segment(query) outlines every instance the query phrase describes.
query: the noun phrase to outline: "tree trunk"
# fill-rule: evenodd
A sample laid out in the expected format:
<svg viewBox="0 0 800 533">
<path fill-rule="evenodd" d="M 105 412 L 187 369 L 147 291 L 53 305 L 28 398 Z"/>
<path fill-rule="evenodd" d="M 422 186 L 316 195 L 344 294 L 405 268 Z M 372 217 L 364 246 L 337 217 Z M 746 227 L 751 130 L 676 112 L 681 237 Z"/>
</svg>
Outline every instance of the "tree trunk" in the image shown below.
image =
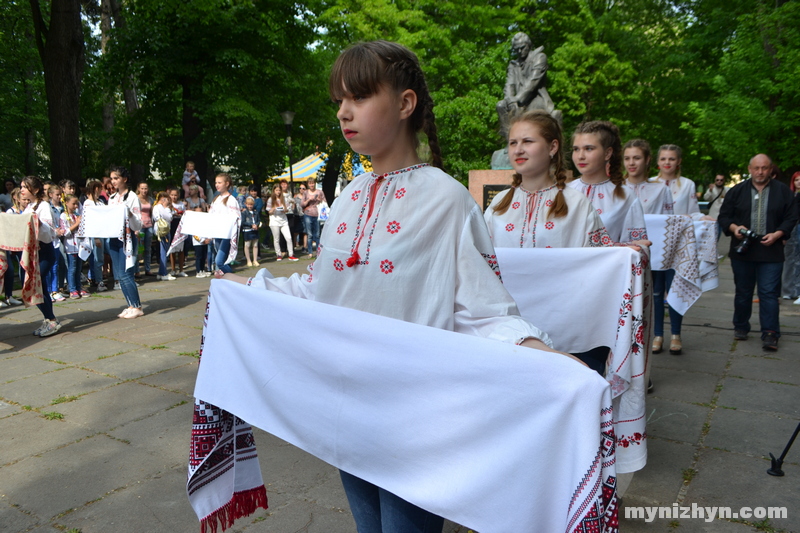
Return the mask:
<svg viewBox="0 0 800 533">
<path fill-rule="evenodd" d="M 105 159 L 108 160 L 108 153 L 110 149 L 114 144 L 113 134 L 114 126 L 114 115 L 115 107 L 114 90 L 111 88 L 107 90 L 106 101 L 103 105 L 102 112 L 102 120 L 103 130 L 106 135 L 104 142 L 103 151 L 106 155 Z M 101 18 L 100 22 L 101 36 L 101 50 L 104 55 L 107 51 L 107 44 L 110 38 L 110 32 L 112 27 L 111 14 L 111 0 L 102 0 L 101 5 Z"/>
<path fill-rule="evenodd" d="M 202 96 L 202 79 L 192 78 L 181 79 L 183 112 L 182 117 L 182 133 L 184 149 L 184 157 L 186 161 L 193 161 L 200 180 L 200 186 L 204 188 L 207 180 L 211 179 L 210 172 L 214 172 L 209 167 L 205 150 L 196 146 L 196 141 L 201 137 L 203 130 L 203 124 L 196 111 L 195 104 Z"/>
<path fill-rule="evenodd" d="M 37 46 L 43 65 L 50 128 L 51 176 L 54 181 L 66 179 L 82 181 L 79 136 L 79 103 L 82 77 L 84 65 L 84 44 L 79 0 L 65 0 L 51 1 L 50 9 L 49 27 L 45 25 L 38 0 L 30 0 L 36 35 Z"/>
</svg>

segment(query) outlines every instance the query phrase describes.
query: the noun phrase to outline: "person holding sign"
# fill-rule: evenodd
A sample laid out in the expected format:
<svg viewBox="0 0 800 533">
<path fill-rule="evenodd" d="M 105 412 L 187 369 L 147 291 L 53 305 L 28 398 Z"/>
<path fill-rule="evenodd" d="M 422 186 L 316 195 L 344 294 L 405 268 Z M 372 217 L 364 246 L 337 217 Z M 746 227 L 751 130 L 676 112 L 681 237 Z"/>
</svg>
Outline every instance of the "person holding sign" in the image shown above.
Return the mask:
<svg viewBox="0 0 800 533">
<path fill-rule="evenodd" d="M 136 266 L 136 251 L 138 247 L 138 233 L 142 226 L 141 211 L 139 197 L 130 190 L 130 178 L 128 170 L 123 167 L 112 167 L 110 174 L 112 185 L 116 191 L 109 199 L 109 206 L 122 204 L 126 206 L 126 217 L 120 238 L 109 238 L 109 254 L 111 258 L 115 278 L 119 283 L 128 305 L 117 317 L 124 318 L 136 318 L 144 315 L 134 277 Z"/>
</svg>

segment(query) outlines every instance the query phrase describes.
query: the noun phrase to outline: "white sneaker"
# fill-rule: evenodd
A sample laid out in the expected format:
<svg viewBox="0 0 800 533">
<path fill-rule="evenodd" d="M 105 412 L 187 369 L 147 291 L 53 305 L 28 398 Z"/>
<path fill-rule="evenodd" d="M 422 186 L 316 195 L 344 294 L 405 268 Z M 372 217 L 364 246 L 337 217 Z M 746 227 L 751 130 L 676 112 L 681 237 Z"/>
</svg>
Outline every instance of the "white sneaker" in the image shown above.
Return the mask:
<svg viewBox="0 0 800 533">
<path fill-rule="evenodd" d="M 45 320 L 39 334 L 40 337 L 46 337 L 54 334 L 61 329 L 61 323 L 57 320 Z"/>
<path fill-rule="evenodd" d="M 157 276 L 157 280 L 162 281 L 172 281 L 178 279 L 173 276 L 169 274 L 168 274 L 164 276 Z"/>
<path fill-rule="evenodd" d="M 23 302 L 21 300 L 14 298 L 16 297 L 10 296 L 12 297 L 7 298 L 6 302 L 12 305 L 22 305 Z"/>
<path fill-rule="evenodd" d="M 60 302 L 65 300 L 66 299 L 64 295 L 59 292 L 54 292 L 52 293 L 51 294 L 51 300 L 56 302 Z"/>
<path fill-rule="evenodd" d="M 33 333 L 34 336 L 40 336 L 41 332 L 46 326 L 48 321 L 47 319 L 43 319 L 42 323 Z"/>
<path fill-rule="evenodd" d="M 5 300 L 0 300 L 0 308 L 11 307 L 11 304 L 9 303 Z"/>
<path fill-rule="evenodd" d="M 99 282 L 98 286 L 97 287 L 97 292 L 103 292 L 108 290 L 108 289 L 104 283 L 105 282 Z"/>
<path fill-rule="evenodd" d="M 180 271 L 178 272 L 173 274 L 173 276 L 178 277 L 188 277 L 186 273 L 182 271 Z"/>
<path fill-rule="evenodd" d="M 794 301 L 793 304 L 796 305 L 800 305 L 800 297 Z"/>
<path fill-rule="evenodd" d="M 121 290 L 120 282 L 118 281 L 116 281 L 114 285 L 113 290 Z"/>
</svg>

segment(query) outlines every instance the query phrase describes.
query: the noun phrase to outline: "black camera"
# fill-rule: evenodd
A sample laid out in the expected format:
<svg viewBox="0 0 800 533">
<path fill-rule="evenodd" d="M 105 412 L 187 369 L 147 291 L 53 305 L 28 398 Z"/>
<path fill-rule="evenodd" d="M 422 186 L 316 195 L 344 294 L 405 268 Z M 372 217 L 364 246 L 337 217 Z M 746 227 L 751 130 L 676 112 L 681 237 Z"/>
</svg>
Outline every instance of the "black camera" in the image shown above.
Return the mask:
<svg viewBox="0 0 800 533">
<path fill-rule="evenodd" d="M 764 235 L 760 235 L 749 229 L 739 229 L 739 234 L 743 236 L 742 241 L 736 246 L 735 251 L 739 254 L 745 254 L 753 241 L 761 241 L 764 237 Z"/>
</svg>

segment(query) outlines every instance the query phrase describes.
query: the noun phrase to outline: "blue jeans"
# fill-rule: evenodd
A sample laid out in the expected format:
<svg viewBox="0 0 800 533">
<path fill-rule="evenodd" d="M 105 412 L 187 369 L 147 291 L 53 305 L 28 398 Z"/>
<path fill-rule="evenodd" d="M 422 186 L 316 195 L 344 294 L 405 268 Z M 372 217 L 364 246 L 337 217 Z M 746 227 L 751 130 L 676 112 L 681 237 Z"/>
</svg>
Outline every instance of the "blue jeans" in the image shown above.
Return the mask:
<svg viewBox="0 0 800 533">
<path fill-rule="evenodd" d="M 783 262 L 763 262 L 743 261 L 736 258 L 732 254 L 730 258 L 734 276 L 735 290 L 733 324 L 735 329 L 749 332 L 754 290 L 758 285 L 759 311 L 759 320 L 763 339 L 767 333 L 773 333 L 780 337 L 779 314 L 779 300 L 783 267 Z"/>
<path fill-rule="evenodd" d="M 194 246 L 195 259 L 195 263 L 196 273 L 203 272 L 206 261 L 208 249 L 208 245 L 202 245 Z"/>
<path fill-rule="evenodd" d="M 167 252 L 170 246 L 170 236 L 168 235 L 160 239 L 159 240 L 158 276 L 166 276 L 168 272 L 167 267 Z"/>
<path fill-rule="evenodd" d="M 67 271 L 65 258 L 63 252 L 63 246 L 61 246 L 56 250 L 54 247 L 54 261 L 51 267 L 53 275 L 49 284 L 47 289 L 51 292 L 56 292 L 60 290 L 64 283 Z"/>
<path fill-rule="evenodd" d="M 307 236 L 307 252 L 312 255 L 313 253 L 312 241 L 317 243 L 318 248 L 320 230 L 319 219 L 313 216 L 303 215 L 305 229 Z"/>
<path fill-rule="evenodd" d="M 103 281 L 102 272 L 104 257 L 104 247 L 105 239 L 93 239 L 93 249 L 92 254 L 89 259 L 89 268 L 92 280 L 95 283 L 100 283 Z"/>
<path fill-rule="evenodd" d="M 216 252 L 214 244 L 214 240 L 212 239 L 207 246 L 207 265 L 206 272 L 214 272 L 214 264 L 215 260 Z"/>
<path fill-rule="evenodd" d="M 70 294 L 71 293 L 81 291 L 81 273 L 83 261 L 80 258 L 77 253 L 75 254 L 67 254 L 67 262 L 68 268 L 67 281 Z"/>
<path fill-rule="evenodd" d="M 230 239 L 214 239 L 214 244 L 217 251 L 215 261 L 217 268 L 225 273 L 232 273 L 233 271 L 230 265 L 226 265 L 225 262 L 229 254 L 231 244 Z"/>
<path fill-rule="evenodd" d="M 52 282 L 53 273 L 52 270 L 53 265 L 56 264 L 56 252 L 52 243 L 44 243 L 39 241 L 39 256 L 40 270 L 42 278 L 42 287 L 43 303 L 36 305 L 46 319 L 55 320 L 50 292 L 44 287 L 49 287 Z"/>
<path fill-rule="evenodd" d="M 120 287 L 125 297 L 129 307 L 141 308 L 141 303 L 139 297 L 138 289 L 134 280 L 135 264 L 126 269 L 125 265 L 126 261 L 125 251 L 123 242 L 116 238 L 113 238 L 108 240 L 108 252 L 111 257 L 114 277 L 120 283 Z M 136 234 L 131 234 L 132 244 L 134 251 L 137 249 L 138 241 Z"/>
<path fill-rule="evenodd" d="M 653 294 L 654 316 L 654 336 L 658 336 L 663 337 L 664 331 L 664 306 L 665 294 L 669 291 L 675 274 L 674 270 L 671 269 L 666 271 L 652 271 L 653 277 Z M 682 315 L 669 306 L 669 311 L 671 330 L 672 335 L 680 335 L 683 317 Z"/>
<path fill-rule="evenodd" d="M 154 235 L 153 227 L 148 228 L 142 228 L 143 238 L 142 240 L 143 244 L 143 264 L 145 273 L 150 273 L 152 261 L 152 242 Z M 140 270 L 138 262 L 137 261 L 135 274 L 139 274 Z"/>
<path fill-rule="evenodd" d="M 5 251 L 7 264 L 8 268 L 4 275 L 4 293 L 7 298 L 11 297 L 13 292 L 14 282 L 15 277 L 14 272 L 14 265 L 12 259 L 15 255 L 15 252 L 9 251 Z"/>
<path fill-rule="evenodd" d="M 443 518 L 418 507 L 379 487 L 341 470 L 340 475 L 357 528 L 357 533 L 441 533 L 443 526 Z"/>
</svg>

